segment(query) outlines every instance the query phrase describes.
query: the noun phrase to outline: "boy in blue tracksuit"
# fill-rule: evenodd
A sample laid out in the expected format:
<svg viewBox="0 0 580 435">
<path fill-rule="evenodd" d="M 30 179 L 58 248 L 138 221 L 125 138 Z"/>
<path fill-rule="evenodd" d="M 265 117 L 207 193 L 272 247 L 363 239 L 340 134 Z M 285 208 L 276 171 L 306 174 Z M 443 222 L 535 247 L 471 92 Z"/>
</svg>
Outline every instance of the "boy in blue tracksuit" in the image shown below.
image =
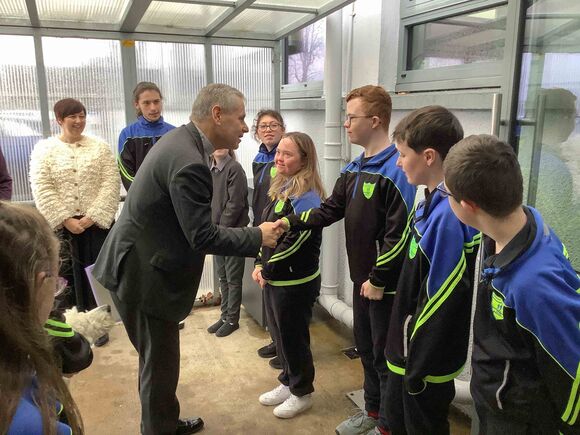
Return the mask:
<svg viewBox="0 0 580 435">
<path fill-rule="evenodd" d="M 161 92 L 155 83 L 148 82 L 140 82 L 133 91 L 133 99 L 138 119 L 133 123 L 123 129 L 120 134 L 118 144 L 118 163 L 124 188 L 128 191 L 134 177 L 147 154 L 163 134 L 175 128 L 174 126 L 164 121 L 161 115 L 163 105 Z"/>
<path fill-rule="evenodd" d="M 522 205 L 523 181 L 517 157 L 510 146 L 492 135 L 469 136 L 452 149 L 445 163 L 445 184 L 452 210 L 463 222 L 479 229 L 486 235 L 484 258 L 474 321 L 471 391 L 479 418 L 481 434 L 580 434 L 580 278 L 571 265 L 565 247 L 537 210 Z"/>
<path fill-rule="evenodd" d="M 347 253 L 351 279 L 353 283 L 353 310 L 355 343 L 364 369 L 364 385 L 365 411 L 355 415 L 339 424 L 336 429 L 338 434 L 365 434 L 377 426 L 385 431 L 389 429 L 382 405 L 386 399 L 381 395 L 382 385 L 386 385 L 387 370 L 384 352 L 391 308 L 399 272 L 405 240 L 408 234 L 406 230 L 409 216 L 413 207 L 416 189 L 408 183 L 402 171 L 396 166 L 397 154 L 395 146 L 389 143 L 388 133 L 391 111 L 390 95 L 381 87 L 369 85 L 351 91 L 346 97 L 347 105 L 345 126 L 351 142 L 363 146 L 365 152 L 350 163 L 342 170 L 331 195 L 320 207 L 303 216 L 292 215 L 287 217 L 291 232 L 324 227 L 344 218 Z"/>
<path fill-rule="evenodd" d="M 386 413 L 392 434 L 449 434 L 449 426 L 447 418 L 449 407 L 455 393 L 453 379 L 461 372 L 467 356 L 475 259 L 481 236 L 478 231 L 463 224 L 454 215 L 439 186 L 443 179 L 443 162 L 450 148 L 463 137 L 463 129 L 455 116 L 442 106 L 428 106 L 412 112 L 400 121 L 393 134 L 399 154 L 398 162 L 411 184 L 427 186 L 424 200 L 419 203 L 411 220 L 409 240 L 407 244 L 392 311 L 386 349 L 387 363 L 391 373 L 387 382 L 386 397 Z"/>
</svg>

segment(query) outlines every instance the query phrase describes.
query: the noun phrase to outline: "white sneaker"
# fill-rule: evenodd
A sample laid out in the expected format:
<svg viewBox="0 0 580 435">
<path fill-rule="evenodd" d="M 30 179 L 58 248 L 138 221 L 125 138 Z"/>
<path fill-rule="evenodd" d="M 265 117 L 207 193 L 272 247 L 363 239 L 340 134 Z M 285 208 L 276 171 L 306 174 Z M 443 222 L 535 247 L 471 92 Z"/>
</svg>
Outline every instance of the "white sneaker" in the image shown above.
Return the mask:
<svg viewBox="0 0 580 435">
<path fill-rule="evenodd" d="M 269 406 L 278 405 L 282 403 L 291 396 L 291 393 L 289 387 L 282 384 L 270 391 L 262 394 L 259 398 L 259 402 L 263 405 Z"/>
<path fill-rule="evenodd" d="M 374 429 L 377 424 L 377 420 L 371 417 L 370 418 L 365 411 L 361 411 L 350 417 L 341 423 L 336 427 L 335 432 L 338 435 L 353 435 L 366 434 L 370 431 Z"/>
<path fill-rule="evenodd" d="M 287 399 L 273 410 L 274 416 L 281 418 L 292 418 L 298 414 L 304 412 L 312 407 L 312 399 L 311 394 L 299 397 L 291 394 L 289 398 Z"/>
</svg>

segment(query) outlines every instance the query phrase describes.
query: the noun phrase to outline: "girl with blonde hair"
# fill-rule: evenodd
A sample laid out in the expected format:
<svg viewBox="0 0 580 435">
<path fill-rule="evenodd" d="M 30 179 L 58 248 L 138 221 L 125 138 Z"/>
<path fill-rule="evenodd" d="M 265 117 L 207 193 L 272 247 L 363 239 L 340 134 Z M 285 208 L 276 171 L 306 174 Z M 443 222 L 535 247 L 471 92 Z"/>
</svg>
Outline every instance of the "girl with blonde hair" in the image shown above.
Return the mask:
<svg viewBox="0 0 580 435">
<path fill-rule="evenodd" d="M 312 407 L 314 368 L 310 346 L 309 323 L 312 316 L 312 307 L 320 289 L 319 257 L 322 231 L 318 229 L 298 232 L 289 232 L 282 236 L 274 249 L 264 247 L 256 261 L 256 267 L 251 277 L 264 289 L 264 297 L 278 356 L 282 364 L 282 371 L 278 378 L 280 386 L 258 397 L 262 405 L 277 405 L 273 412 L 278 418 L 290 418 Z M 302 132 L 285 133 L 277 147 L 275 160 L 276 174 L 270 185 L 269 196 L 272 201 L 264 211 L 264 220 L 273 222 L 289 214 L 304 214 L 319 206 L 325 195 L 318 169 L 318 161 L 315 147 L 311 138 Z"/>
</svg>

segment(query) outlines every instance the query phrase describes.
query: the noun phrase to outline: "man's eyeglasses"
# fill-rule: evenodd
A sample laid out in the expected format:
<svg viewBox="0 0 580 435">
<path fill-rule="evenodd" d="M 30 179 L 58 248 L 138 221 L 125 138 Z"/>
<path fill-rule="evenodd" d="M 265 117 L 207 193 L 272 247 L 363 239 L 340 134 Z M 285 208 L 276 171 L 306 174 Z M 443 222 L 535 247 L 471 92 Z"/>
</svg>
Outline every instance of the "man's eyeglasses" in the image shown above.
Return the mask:
<svg viewBox="0 0 580 435">
<path fill-rule="evenodd" d="M 345 118 L 345 123 L 348 125 L 350 125 L 352 120 L 354 119 L 361 118 L 371 118 L 377 115 L 351 115 L 347 114 Z"/>
<path fill-rule="evenodd" d="M 68 280 L 60 276 L 56 277 L 50 273 L 47 272 L 45 277 L 50 278 L 55 277 L 56 281 L 55 296 L 59 296 L 60 295 L 65 291 L 68 286 Z"/>
<path fill-rule="evenodd" d="M 271 131 L 277 131 L 281 126 L 281 124 L 274 122 L 273 122 L 269 124 L 259 124 L 257 127 L 258 131 L 263 132 L 267 131 L 268 127 Z"/>
<path fill-rule="evenodd" d="M 441 182 L 436 188 L 436 190 L 440 192 L 441 196 L 444 198 L 451 197 L 455 198 L 455 197 L 452 193 L 447 190 L 444 184 L 444 182 Z"/>
</svg>

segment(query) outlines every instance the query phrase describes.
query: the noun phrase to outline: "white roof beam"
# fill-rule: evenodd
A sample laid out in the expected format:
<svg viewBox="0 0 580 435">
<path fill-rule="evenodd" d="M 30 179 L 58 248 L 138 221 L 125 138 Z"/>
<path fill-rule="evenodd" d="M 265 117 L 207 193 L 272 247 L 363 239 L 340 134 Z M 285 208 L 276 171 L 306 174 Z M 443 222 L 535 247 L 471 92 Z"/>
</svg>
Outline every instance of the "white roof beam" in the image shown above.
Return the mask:
<svg viewBox="0 0 580 435">
<path fill-rule="evenodd" d="M 26 6 L 28 13 L 30 21 L 32 27 L 40 27 L 41 25 L 38 13 L 37 5 L 36 4 L 36 0 L 26 0 Z"/>
</svg>

